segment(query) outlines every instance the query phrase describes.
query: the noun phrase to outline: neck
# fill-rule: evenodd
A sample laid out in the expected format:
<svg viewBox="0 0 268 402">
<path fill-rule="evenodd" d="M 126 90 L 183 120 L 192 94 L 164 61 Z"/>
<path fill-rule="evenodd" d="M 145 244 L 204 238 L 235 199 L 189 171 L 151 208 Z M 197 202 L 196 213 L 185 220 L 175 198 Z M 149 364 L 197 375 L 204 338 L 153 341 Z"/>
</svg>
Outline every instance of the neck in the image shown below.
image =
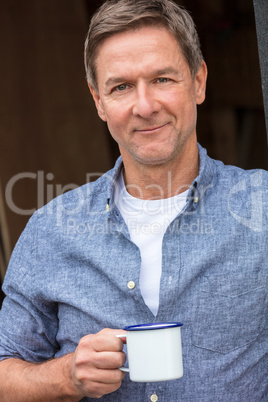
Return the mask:
<svg viewBox="0 0 268 402">
<path fill-rule="evenodd" d="M 199 170 L 199 161 L 198 148 L 196 143 L 196 147 L 189 153 L 185 153 L 178 159 L 159 165 L 148 165 L 140 164 L 126 157 L 122 154 L 124 165 L 124 179 L 127 190 L 133 197 L 144 199 L 159 199 L 170 198 L 183 192 L 190 188 L 191 184 L 198 174 Z"/>
</svg>

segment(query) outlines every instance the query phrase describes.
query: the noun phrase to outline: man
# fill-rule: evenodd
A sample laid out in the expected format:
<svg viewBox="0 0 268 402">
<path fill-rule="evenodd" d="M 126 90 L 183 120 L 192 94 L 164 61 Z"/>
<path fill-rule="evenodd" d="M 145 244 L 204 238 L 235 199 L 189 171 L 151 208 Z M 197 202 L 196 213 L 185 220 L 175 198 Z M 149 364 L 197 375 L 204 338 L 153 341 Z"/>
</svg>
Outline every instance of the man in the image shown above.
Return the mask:
<svg viewBox="0 0 268 402">
<path fill-rule="evenodd" d="M 36 213 L 30 220 L 13 253 L 3 289 L 7 295 L 0 316 L 0 401 L 72 401 L 101 399 L 107 401 L 263 401 L 268 399 L 267 274 L 266 242 L 267 226 L 267 173 L 259 170 L 246 172 L 210 159 L 203 148 L 196 143 L 196 106 L 204 101 L 207 71 L 193 22 L 187 12 L 168 0 L 113 0 L 105 3 L 92 19 L 85 47 L 85 59 L 88 83 L 100 117 L 107 122 L 111 134 L 119 146 L 121 155 L 114 168 L 97 181 L 70 192 L 56 199 Z M 182 340 L 184 376 L 178 380 L 155 383 L 132 383 L 119 369 L 125 362 L 123 343 L 116 335 L 127 325 L 166 321 L 183 321 Z"/>
</svg>

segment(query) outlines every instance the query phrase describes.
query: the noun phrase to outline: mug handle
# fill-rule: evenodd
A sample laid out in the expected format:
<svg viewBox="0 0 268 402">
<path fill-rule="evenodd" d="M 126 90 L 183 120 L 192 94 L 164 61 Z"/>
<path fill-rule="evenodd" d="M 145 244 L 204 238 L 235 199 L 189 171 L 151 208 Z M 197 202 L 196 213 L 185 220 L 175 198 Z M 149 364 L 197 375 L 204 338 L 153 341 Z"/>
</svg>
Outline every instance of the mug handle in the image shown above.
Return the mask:
<svg viewBox="0 0 268 402">
<path fill-rule="evenodd" d="M 118 335 L 114 335 L 117 337 L 121 339 L 122 338 L 127 338 L 127 334 L 120 334 Z M 120 370 L 124 372 L 128 372 L 129 374 L 129 368 L 125 367 L 119 367 Z"/>
</svg>

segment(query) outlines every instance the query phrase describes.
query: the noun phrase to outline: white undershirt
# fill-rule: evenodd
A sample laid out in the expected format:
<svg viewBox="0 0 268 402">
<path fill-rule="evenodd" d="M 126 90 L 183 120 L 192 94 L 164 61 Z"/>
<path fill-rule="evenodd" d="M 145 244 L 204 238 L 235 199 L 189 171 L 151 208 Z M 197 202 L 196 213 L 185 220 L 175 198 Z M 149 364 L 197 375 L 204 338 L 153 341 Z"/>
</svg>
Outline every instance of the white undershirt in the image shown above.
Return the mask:
<svg viewBox="0 0 268 402">
<path fill-rule="evenodd" d="M 157 200 L 145 200 L 133 197 L 126 190 L 122 173 L 121 174 L 118 181 L 119 185 L 115 186 L 115 202 L 129 230 L 131 240 L 139 247 L 141 255 L 140 280 L 140 290 L 145 303 L 156 317 L 159 306 L 159 299 L 160 283 L 162 267 L 162 242 L 165 231 L 169 225 L 180 212 L 186 203 L 188 190 L 176 196 L 170 198 Z"/>
</svg>

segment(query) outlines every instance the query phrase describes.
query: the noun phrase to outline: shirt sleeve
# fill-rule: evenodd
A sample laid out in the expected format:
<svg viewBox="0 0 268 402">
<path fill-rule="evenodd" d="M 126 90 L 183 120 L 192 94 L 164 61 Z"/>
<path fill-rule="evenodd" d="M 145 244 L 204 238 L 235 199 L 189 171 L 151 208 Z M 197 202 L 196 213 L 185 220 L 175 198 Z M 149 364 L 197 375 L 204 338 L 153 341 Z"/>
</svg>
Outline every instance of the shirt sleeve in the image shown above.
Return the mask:
<svg viewBox="0 0 268 402">
<path fill-rule="evenodd" d="M 42 262 L 37 260 L 36 255 L 35 242 L 36 238 L 35 233 L 37 224 L 35 218 L 31 218 L 26 228 L 22 234 L 12 254 L 4 282 L 3 290 L 6 295 L 0 313 L 0 360 L 13 357 L 35 362 L 41 362 L 53 357 L 58 349 L 56 338 L 58 324 L 57 313 L 57 303 L 39 298 L 40 286 L 38 279 L 40 270 L 42 270 Z"/>
</svg>

